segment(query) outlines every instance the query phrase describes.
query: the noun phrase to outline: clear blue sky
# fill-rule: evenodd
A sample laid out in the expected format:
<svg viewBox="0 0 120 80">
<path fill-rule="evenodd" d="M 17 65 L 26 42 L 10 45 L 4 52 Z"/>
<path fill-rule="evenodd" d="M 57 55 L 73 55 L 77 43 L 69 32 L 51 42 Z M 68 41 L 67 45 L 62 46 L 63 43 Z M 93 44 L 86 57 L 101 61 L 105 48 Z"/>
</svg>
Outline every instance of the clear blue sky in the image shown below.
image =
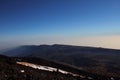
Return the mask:
<svg viewBox="0 0 120 80">
<path fill-rule="evenodd" d="M 42 39 L 42 37 L 46 36 L 46 42 L 50 40 L 51 40 L 50 36 L 54 37 L 52 39 L 53 41 L 56 40 L 56 36 L 68 37 L 68 36 L 72 38 L 72 37 L 77 36 L 87 36 L 110 35 L 119 35 L 120 33 L 120 0 L 0 0 L 0 35 L 1 41 L 0 39 L 0 44 L 5 45 L 11 44 L 15 42 L 19 42 L 21 43 L 30 39 L 32 40 L 32 38 L 40 40 Z M 54 42 L 57 43 L 61 43 L 58 41 Z M 31 43 L 28 44 L 32 44 L 33 40 Z M 45 43 L 44 40 L 43 41 L 43 43 Z M 21 42 L 19 41 L 20 39 L 21 41 Z M 42 42 L 42 41 L 40 42 L 41 44 Z"/>
</svg>

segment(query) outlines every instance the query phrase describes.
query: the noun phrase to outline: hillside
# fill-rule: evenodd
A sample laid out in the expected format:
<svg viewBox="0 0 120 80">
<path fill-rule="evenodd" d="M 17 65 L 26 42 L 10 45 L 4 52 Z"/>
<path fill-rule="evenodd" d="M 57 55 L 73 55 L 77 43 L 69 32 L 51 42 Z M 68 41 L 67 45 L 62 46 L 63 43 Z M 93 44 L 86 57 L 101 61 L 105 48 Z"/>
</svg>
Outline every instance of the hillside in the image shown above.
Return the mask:
<svg viewBox="0 0 120 80">
<path fill-rule="evenodd" d="M 52 71 L 52 72 L 45 70 L 34 68 L 31 67 L 18 64 L 17 62 L 21 60 L 23 61 L 25 60 L 21 59 L 9 57 L 4 56 L 0 55 L 0 80 L 89 80 L 87 79 L 83 79 L 79 77 L 75 77 L 71 75 L 65 74 L 59 73 L 61 72 Z M 35 64 L 34 65 L 35 67 Z M 37 67 L 37 64 L 36 65 Z"/>
<path fill-rule="evenodd" d="M 46 60 L 38 58 L 24 58 L 26 57 L 22 58 L 9 57 L 1 55 L 0 56 L 0 80 L 119 80 L 120 78 L 115 77 L 101 76 L 103 75 L 94 74 L 83 71 L 80 70 L 74 67 L 67 65 L 58 63 L 51 61 Z"/>
<path fill-rule="evenodd" d="M 49 60 L 55 61 L 58 62 L 62 62 L 62 63 L 71 65 L 76 67 L 84 71 L 90 72 L 93 73 L 102 75 L 107 76 L 119 77 L 120 75 L 120 62 L 119 64 L 120 58 L 120 50 L 110 49 L 103 48 L 89 47 L 76 46 L 64 45 L 59 45 L 55 44 L 57 45 L 47 45 L 33 46 L 35 45 L 31 46 L 22 46 L 15 49 L 4 52 L 4 54 L 11 56 L 26 57 L 34 57 L 43 58 Z"/>
<path fill-rule="evenodd" d="M 49 61 L 43 59 L 37 58 L 17 58 L 9 57 L 1 55 L 0 56 L 0 80 L 102 80 L 100 79 L 104 80 L 108 79 L 111 80 L 113 79 L 118 80 L 119 78 L 108 77 L 95 74 L 87 73 L 89 72 L 82 71 L 73 67 L 67 65 L 61 64 L 55 62 Z"/>
</svg>

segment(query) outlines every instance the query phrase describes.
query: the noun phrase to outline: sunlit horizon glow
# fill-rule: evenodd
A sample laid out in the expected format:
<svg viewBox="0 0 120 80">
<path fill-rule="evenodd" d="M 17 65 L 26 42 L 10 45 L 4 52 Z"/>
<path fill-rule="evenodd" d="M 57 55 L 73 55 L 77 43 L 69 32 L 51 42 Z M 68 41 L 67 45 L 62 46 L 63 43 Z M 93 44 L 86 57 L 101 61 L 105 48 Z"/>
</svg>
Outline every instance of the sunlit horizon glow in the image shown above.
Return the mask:
<svg viewBox="0 0 120 80">
<path fill-rule="evenodd" d="M 1 0 L 0 3 L 0 50 L 7 48 L 9 48 L 22 45 L 30 45 L 51 44 L 64 44 L 71 45 L 86 46 L 101 47 L 117 49 L 120 49 L 120 0 L 10 0 L 12 1 L 6 0 Z"/>
</svg>

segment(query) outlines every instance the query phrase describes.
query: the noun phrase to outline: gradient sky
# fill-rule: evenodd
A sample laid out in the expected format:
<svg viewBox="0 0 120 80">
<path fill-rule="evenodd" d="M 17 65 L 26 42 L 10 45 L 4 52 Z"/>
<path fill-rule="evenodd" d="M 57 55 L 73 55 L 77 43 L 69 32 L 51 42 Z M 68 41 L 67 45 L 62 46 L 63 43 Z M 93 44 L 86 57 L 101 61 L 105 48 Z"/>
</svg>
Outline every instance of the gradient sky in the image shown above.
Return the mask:
<svg viewBox="0 0 120 80">
<path fill-rule="evenodd" d="M 73 45 L 92 46 L 114 48 L 120 49 L 120 0 L 0 0 L 0 49 L 21 45 L 27 45 L 54 44 L 69 44 Z"/>
</svg>

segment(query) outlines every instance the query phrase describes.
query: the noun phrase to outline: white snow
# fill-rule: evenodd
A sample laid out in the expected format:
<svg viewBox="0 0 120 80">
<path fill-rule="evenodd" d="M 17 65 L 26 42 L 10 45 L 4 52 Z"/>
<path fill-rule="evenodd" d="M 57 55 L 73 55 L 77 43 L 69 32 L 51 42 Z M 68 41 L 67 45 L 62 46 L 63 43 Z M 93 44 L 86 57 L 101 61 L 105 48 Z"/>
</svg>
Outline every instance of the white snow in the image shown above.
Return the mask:
<svg viewBox="0 0 120 80">
<path fill-rule="evenodd" d="M 36 69 L 40 69 L 40 70 L 46 70 L 46 71 L 50 71 L 53 72 L 53 71 L 57 71 L 57 68 L 49 67 L 48 66 L 37 65 L 37 64 L 28 63 L 28 62 L 16 62 L 18 64 L 34 68 Z M 58 69 L 58 70 L 60 73 L 63 73 L 63 74 L 70 74 L 74 76 L 80 76 L 81 77 L 79 74 L 75 74 L 61 69 Z M 23 72 L 23 71 L 22 71 Z M 82 77 L 83 77 L 83 76 Z"/>
<path fill-rule="evenodd" d="M 26 71 L 22 70 L 19 72 L 23 73 Z"/>
<path fill-rule="evenodd" d="M 88 77 L 88 79 L 94 79 L 92 77 Z"/>
<path fill-rule="evenodd" d="M 111 79 L 111 80 L 115 80 L 112 76 Z"/>
<path fill-rule="evenodd" d="M 86 76 L 80 75 L 81 78 L 86 78 Z"/>
<path fill-rule="evenodd" d="M 45 66 L 39 65 L 34 64 L 26 62 L 17 62 L 17 64 L 19 64 L 30 67 L 37 69 L 49 71 L 56 71 L 58 69 L 54 68 Z"/>
</svg>

